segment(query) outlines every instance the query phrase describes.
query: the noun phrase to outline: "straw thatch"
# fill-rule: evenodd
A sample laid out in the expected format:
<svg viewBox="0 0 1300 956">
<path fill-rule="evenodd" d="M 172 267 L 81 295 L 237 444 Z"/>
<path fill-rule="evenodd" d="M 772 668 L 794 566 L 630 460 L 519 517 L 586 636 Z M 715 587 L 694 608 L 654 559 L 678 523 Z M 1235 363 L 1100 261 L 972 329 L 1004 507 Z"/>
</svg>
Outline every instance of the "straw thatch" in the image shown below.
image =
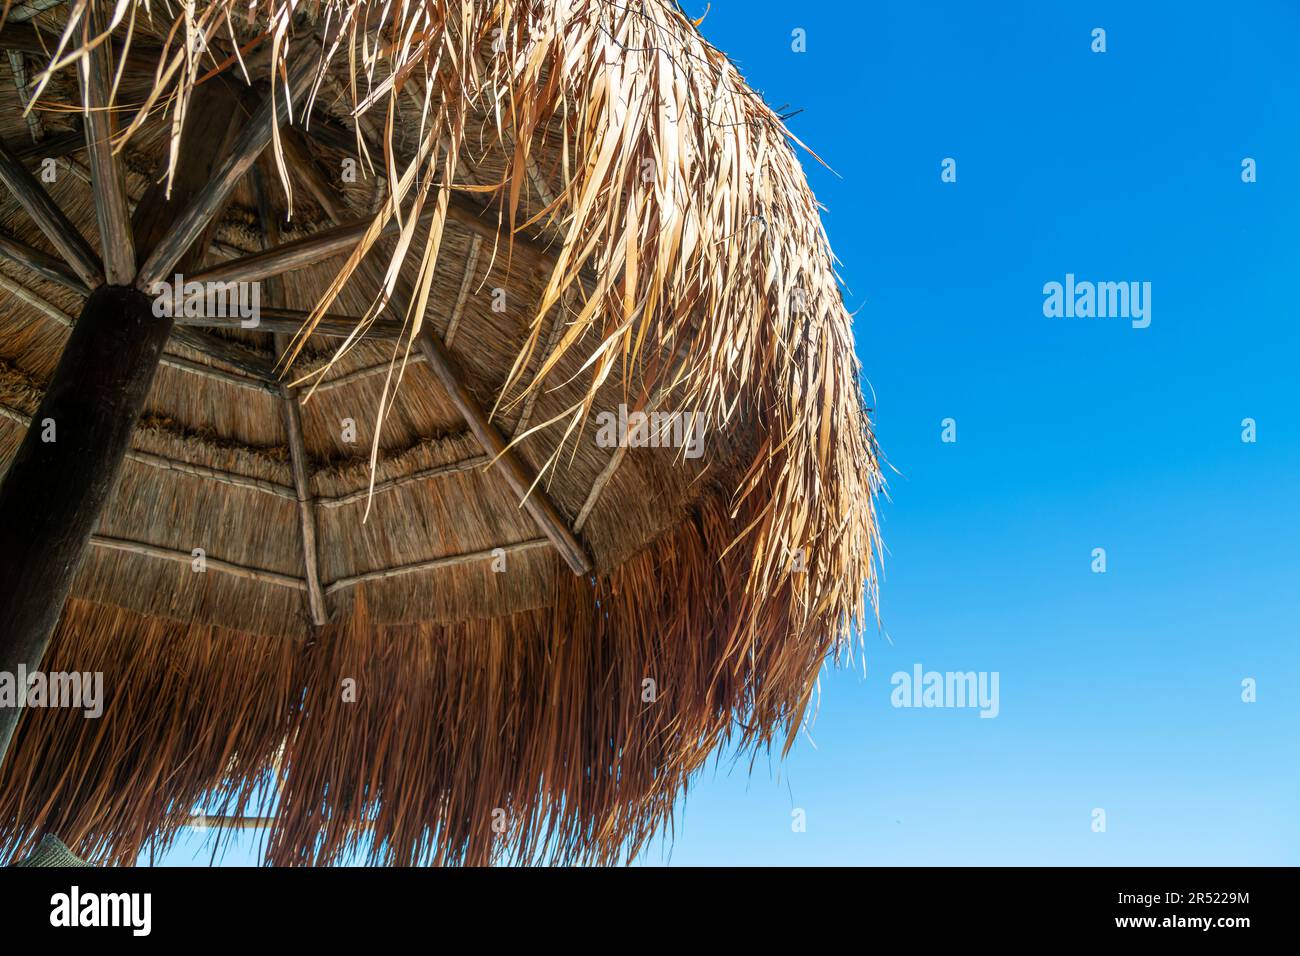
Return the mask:
<svg viewBox="0 0 1300 956">
<path fill-rule="evenodd" d="M 34 16 L 49 50 L 0 63 L 0 136 L 36 155 L 46 145 L 82 123 L 75 61 L 101 40 L 114 46 L 117 147 L 135 200 L 190 150 L 217 150 L 225 127 L 187 113 L 205 83 L 228 83 L 244 97 L 285 96 L 305 66 L 314 80 L 254 173 L 236 188 L 207 254 L 207 267 L 353 219 L 375 220 L 360 244 L 265 283 L 263 303 L 313 312 L 293 341 L 236 329 L 205 333 L 280 361 L 302 419 L 328 624 L 308 620 L 302 522 L 282 395 L 172 338 L 114 496 L 83 565 L 43 668 L 105 672 L 105 716 L 29 710 L 0 777 L 0 841 L 17 856 L 49 829 L 91 861 L 129 862 L 151 838 L 165 845 L 199 803 L 228 816 L 276 804 L 265 852 L 273 864 L 328 863 L 361 846 L 375 863 L 626 860 L 664 823 L 690 775 L 721 747 L 789 746 L 808 712 L 822 661 L 845 646 L 874 586 L 876 453 L 862 399 L 851 331 L 817 209 L 784 125 L 671 2 L 376 0 L 203 0 L 174 7 L 127 0 L 101 6 L 110 40 L 86 30 L 87 0 L 72 0 Z M 0 461 L 8 461 L 34 413 L 80 299 L 67 289 L 4 261 L 0 270 Z M 592 574 L 573 575 L 506 486 L 413 345 L 427 322 L 459 361 L 476 395 L 592 558 Z M 705 455 L 696 461 L 671 448 L 610 449 L 596 443 L 597 415 L 623 404 L 702 415 Z M 97 240 L 93 197 L 70 152 L 49 192 L 92 244 Z M 0 233 L 45 251 L 49 247 L 12 200 L 0 203 Z M 357 316 L 358 339 L 319 335 L 335 315 Z M 380 340 L 377 328 L 402 320 L 401 336 Z M 207 573 L 191 570 L 193 548 L 205 551 Z M 355 182 L 339 177 L 346 158 L 358 161 Z"/>
</svg>

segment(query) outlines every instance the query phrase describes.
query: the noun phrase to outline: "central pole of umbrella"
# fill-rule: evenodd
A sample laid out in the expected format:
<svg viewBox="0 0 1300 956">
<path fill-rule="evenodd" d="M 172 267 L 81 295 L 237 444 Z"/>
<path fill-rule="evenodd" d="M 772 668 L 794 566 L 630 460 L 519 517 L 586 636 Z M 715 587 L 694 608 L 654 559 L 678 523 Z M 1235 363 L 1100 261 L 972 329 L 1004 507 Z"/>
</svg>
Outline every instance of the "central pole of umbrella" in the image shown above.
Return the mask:
<svg viewBox="0 0 1300 956">
<path fill-rule="evenodd" d="M 133 287 L 104 285 L 89 294 L 38 409 L 0 489 L 0 607 L 4 612 L 0 637 L 0 671 L 14 674 L 38 670 L 100 513 L 113 488 L 173 324 L 172 318 L 155 316 L 151 297 Z M 18 689 L 19 706 L 0 706 L 0 764 L 21 715 L 25 687 Z"/>
</svg>

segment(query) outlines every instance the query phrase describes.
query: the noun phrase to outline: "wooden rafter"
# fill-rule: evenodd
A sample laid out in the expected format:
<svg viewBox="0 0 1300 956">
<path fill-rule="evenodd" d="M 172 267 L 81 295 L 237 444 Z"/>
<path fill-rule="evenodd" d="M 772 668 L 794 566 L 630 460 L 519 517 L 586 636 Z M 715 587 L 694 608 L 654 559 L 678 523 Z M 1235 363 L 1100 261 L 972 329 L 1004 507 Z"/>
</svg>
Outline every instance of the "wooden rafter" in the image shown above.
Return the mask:
<svg viewBox="0 0 1300 956">
<path fill-rule="evenodd" d="M 507 555 L 550 545 L 549 538 L 538 538 L 479 551 L 459 554 L 372 571 L 339 579 L 327 586 L 325 593 L 329 594 L 370 581 L 382 580 L 413 573 L 488 561 L 503 552 Z"/>
<path fill-rule="evenodd" d="M 257 324 L 246 328 L 258 331 L 292 335 L 298 332 L 311 314 L 305 311 L 261 305 L 256 316 Z M 320 317 L 312 333 L 324 337 L 345 338 L 352 335 L 360 321 L 360 317 L 327 314 Z M 238 315 L 221 314 L 217 315 L 179 316 L 176 325 L 197 328 L 242 328 L 245 320 Z M 396 339 L 402 332 L 402 325 L 396 318 L 378 317 L 368 328 L 366 336 L 377 339 Z"/>
<path fill-rule="evenodd" d="M 391 367 L 391 363 L 385 362 L 361 367 L 333 378 L 323 379 L 313 386 L 313 391 L 318 392 L 339 388 L 365 378 L 387 373 Z M 408 356 L 407 363 L 424 363 L 424 357 L 417 352 Z"/>
<path fill-rule="evenodd" d="M 90 543 L 96 547 L 186 563 L 191 563 L 194 559 L 193 553 L 139 541 L 95 534 L 91 536 Z M 301 579 L 271 571 L 247 566 L 211 557 L 206 555 L 204 559 L 207 570 L 220 572 L 245 579 L 287 588 L 305 589 L 305 582 Z"/>
<path fill-rule="evenodd" d="M 20 146 L 13 146 L 14 155 L 25 164 L 39 163 L 45 159 L 60 159 L 72 153 L 86 148 L 85 134 L 77 128 L 71 131 L 51 135 L 38 142 L 25 143 Z"/>
<path fill-rule="evenodd" d="M 0 255 L 42 277 L 48 280 L 84 295 L 89 291 L 82 281 L 63 261 L 7 236 L 0 235 Z"/>
<path fill-rule="evenodd" d="M 205 282 L 254 281 L 278 275 L 353 250 L 372 224 L 372 218 L 366 218 L 321 230 L 309 236 L 275 245 L 265 250 L 212 266 L 193 276 L 194 281 Z M 396 221 L 391 220 L 380 235 L 394 235 L 398 229 Z M 421 218 L 431 217 L 434 211 L 429 207 Z"/>
<path fill-rule="evenodd" d="M 6 144 L 0 141 L 0 179 L 73 270 L 87 289 L 92 289 L 102 284 L 104 280 L 98 256 L 32 174 Z"/>
<path fill-rule="evenodd" d="M 94 200 L 107 282 L 116 285 L 129 285 L 136 276 L 136 259 L 124 173 L 121 163 L 114 154 L 112 140 L 115 126 L 109 106 L 112 74 L 109 59 L 112 44 L 102 43 L 95 47 L 81 60 L 80 69 L 83 93 L 84 123 L 93 187 Z M 87 9 L 90 30 L 96 35 L 107 27 L 103 6 L 91 3 Z"/>
<path fill-rule="evenodd" d="M 299 516 L 300 540 L 309 617 L 314 628 L 328 623 L 329 615 L 325 593 L 322 587 L 319 567 L 317 510 L 311 486 L 310 464 L 305 443 L 300 402 L 297 389 L 283 385 L 280 403 L 290 456 Z M 251 180 L 256 200 L 263 242 L 275 243 L 279 237 L 279 227 L 271 210 L 266 179 L 262 169 L 255 166 L 251 171 Z M 274 338 L 276 351 L 282 353 L 289 347 L 290 339 L 286 333 L 277 333 Z M 278 280 L 268 284 L 268 293 L 273 300 L 283 298 L 282 283 Z"/>
<path fill-rule="evenodd" d="M 213 266 L 192 277 L 197 281 L 254 281 L 286 272 L 352 250 L 372 226 L 373 217 L 364 218 L 329 227 L 306 237 L 290 241 Z M 463 226 L 479 238 L 494 241 L 498 238 L 496 224 L 487 218 L 489 211 L 453 191 L 446 218 Z M 537 241 L 516 237 L 513 249 L 536 268 L 546 268 L 554 264 L 555 255 Z M 399 227 L 396 220 L 390 219 L 381 232 L 381 236 L 395 235 Z M 428 203 L 420 216 L 422 221 L 432 218 L 436 204 Z"/>
<path fill-rule="evenodd" d="M 300 407 L 296 391 L 286 387 L 281 404 L 290 452 L 291 463 L 299 515 L 304 572 L 309 613 L 313 626 L 320 627 L 327 623 L 329 618 L 325 593 L 322 587 L 319 567 L 316 504 L 311 490 L 308 458 L 304 442 Z"/>
<path fill-rule="evenodd" d="M 316 499 L 320 507 L 334 508 L 364 501 L 373 494 L 377 494 L 418 482 L 479 469 L 484 467 L 490 463 L 490 458 L 485 454 L 477 454 L 441 465 L 419 470 L 360 489 L 332 497 L 321 496 Z"/>
<path fill-rule="evenodd" d="M 463 377 L 455 361 L 446 351 L 430 324 L 425 323 L 420 334 L 419 345 L 428 364 L 484 449 L 492 457 L 496 467 L 524 508 L 547 537 L 576 575 L 592 571 L 592 561 L 559 512 L 542 489 L 534 487 L 535 480 L 514 448 L 508 447 L 506 440 L 492 423 L 464 382 Z"/>
<path fill-rule="evenodd" d="M 457 566 L 491 561 L 503 552 L 508 555 L 550 546 L 548 538 L 535 538 L 477 551 L 448 555 L 428 560 L 378 569 L 344 577 L 329 583 L 324 592 L 330 595 L 364 583 Z M 307 582 L 301 578 L 205 555 L 206 570 L 260 583 L 297 590 L 307 590 Z M 192 552 L 135 540 L 97 534 L 90 537 L 90 544 L 94 547 L 187 564 L 195 560 Z"/>
<path fill-rule="evenodd" d="M 322 208 L 332 223 L 338 224 L 346 219 L 346 207 L 332 184 L 325 178 L 312 158 L 302 132 L 294 127 L 287 127 L 282 134 L 282 142 L 286 159 L 290 167 L 299 174 L 312 196 Z"/>
<path fill-rule="evenodd" d="M 278 96 L 269 96 L 238 134 L 229 153 L 206 183 L 196 192 L 142 265 L 136 280 L 137 287 L 147 290 L 166 277 L 185 252 L 190 249 L 224 207 L 233 188 L 250 169 L 273 138 L 275 129 L 287 119 L 290 104 L 282 90 Z M 291 96 L 299 100 L 307 93 L 316 65 L 310 57 L 301 57 L 290 71 L 288 87 Z"/>
</svg>

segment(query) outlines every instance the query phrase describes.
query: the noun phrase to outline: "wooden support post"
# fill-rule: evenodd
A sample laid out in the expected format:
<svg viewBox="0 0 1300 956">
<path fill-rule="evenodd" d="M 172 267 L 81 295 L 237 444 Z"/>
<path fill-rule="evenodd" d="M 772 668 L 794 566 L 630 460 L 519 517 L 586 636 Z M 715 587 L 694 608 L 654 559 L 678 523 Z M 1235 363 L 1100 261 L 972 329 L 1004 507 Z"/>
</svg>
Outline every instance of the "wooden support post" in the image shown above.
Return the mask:
<svg viewBox="0 0 1300 956">
<path fill-rule="evenodd" d="M 427 362 L 483 447 L 495 460 L 497 470 L 502 474 L 512 491 L 575 574 L 587 574 L 593 569 L 590 558 L 554 505 L 541 489 L 532 489 L 533 477 L 513 449 L 507 449 L 507 441 L 490 421 L 477 400 L 464 384 L 460 371 L 429 323 L 423 325 L 419 338 L 419 344 Z"/>
<path fill-rule="evenodd" d="M 115 482 L 171 329 L 171 319 L 154 317 L 150 297 L 130 288 L 102 286 L 89 295 L 38 409 L 0 489 L 0 622 L 0 671 L 15 673 L 20 665 L 32 671 L 39 667 L 85 550 Z M 0 708 L 0 762 L 20 717 L 20 708 Z"/>
</svg>

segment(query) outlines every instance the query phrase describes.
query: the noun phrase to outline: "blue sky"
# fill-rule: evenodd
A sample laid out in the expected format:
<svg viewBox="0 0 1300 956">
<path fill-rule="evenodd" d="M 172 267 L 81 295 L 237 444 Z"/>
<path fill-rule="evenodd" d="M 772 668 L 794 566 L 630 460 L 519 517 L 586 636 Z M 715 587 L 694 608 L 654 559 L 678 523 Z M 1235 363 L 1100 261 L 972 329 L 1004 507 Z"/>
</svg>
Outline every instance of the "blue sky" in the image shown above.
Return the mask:
<svg viewBox="0 0 1300 956">
<path fill-rule="evenodd" d="M 772 104 L 804 109 L 789 124 L 836 172 L 805 163 L 839 258 L 882 448 L 896 471 L 881 509 L 885 547 L 880 629 L 864 633 L 865 666 L 826 673 L 818 721 L 786 761 L 724 762 L 700 776 L 683 803 L 673 842 L 650 850 L 642 864 L 1300 864 L 1300 499 L 1297 268 L 1300 264 L 1300 8 L 1290 2 L 1202 3 L 790 3 L 720 0 L 700 27 Z M 1042 287 L 1069 274 L 1096 281 L 1150 281 L 1152 325 L 1136 330 L 1124 319 L 1046 319 Z M 999 672 L 1000 714 L 993 720 L 968 709 L 893 708 L 890 675 L 919 663 L 927 670 Z M 183 841 L 164 862 L 191 863 L 198 841 Z M 1243 158 L 1257 160 L 1258 182 L 1242 183 Z M 957 182 L 941 183 L 941 161 L 956 159 Z M 1257 442 L 1243 444 L 1241 420 L 1257 420 Z M 1107 573 L 1092 573 L 1092 550 L 1106 549 Z M 1242 702 L 1242 679 L 1257 681 L 1257 702 Z M 943 419 L 956 420 L 957 442 L 941 442 Z M 1106 53 L 1090 51 L 1096 27 L 1106 29 Z M 1093 808 L 1106 810 L 1106 832 L 1092 832 Z M 792 51 L 792 30 L 806 30 L 806 53 Z M 806 831 L 792 832 L 794 808 L 806 812 Z M 242 844 L 224 862 L 251 862 Z"/>
</svg>

